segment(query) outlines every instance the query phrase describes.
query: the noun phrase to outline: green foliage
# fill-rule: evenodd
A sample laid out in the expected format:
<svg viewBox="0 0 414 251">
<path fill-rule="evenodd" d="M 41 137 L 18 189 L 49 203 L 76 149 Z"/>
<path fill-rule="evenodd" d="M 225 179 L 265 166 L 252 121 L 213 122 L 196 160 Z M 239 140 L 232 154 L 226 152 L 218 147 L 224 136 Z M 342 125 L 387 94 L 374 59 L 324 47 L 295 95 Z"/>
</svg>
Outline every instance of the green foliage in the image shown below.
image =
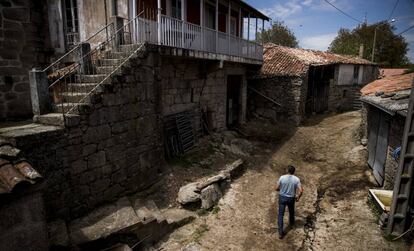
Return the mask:
<svg viewBox="0 0 414 251">
<path fill-rule="evenodd" d="M 414 64 L 410 64 L 407 69 L 404 73 L 406 74 L 409 73 L 413 73 L 414 71 Z"/>
<path fill-rule="evenodd" d="M 204 224 L 202 224 L 194 231 L 193 235 L 193 239 L 196 243 L 200 243 L 199 242 L 201 238 L 205 232 L 209 231 L 209 229 L 208 225 Z"/>
<path fill-rule="evenodd" d="M 377 32 L 376 36 L 375 53 L 374 62 L 387 67 L 400 67 L 409 63 L 409 61 L 406 55 L 408 48 L 408 44 L 402 36 L 397 36 L 394 32 L 396 28 L 388 22 L 381 22 L 371 25 L 363 24 L 352 30 L 342 28 L 338 31 L 338 35 L 336 37 L 331 43 L 328 50 L 331 52 L 340 54 L 353 55 L 357 56 L 359 53 L 359 48 L 362 43 L 364 45 L 363 58 L 371 60 L 372 49 L 375 31 Z"/>
<path fill-rule="evenodd" d="M 279 21 L 275 21 L 269 29 L 262 32 L 258 32 L 256 35 L 256 40 L 259 42 L 267 43 L 269 42 L 280 45 L 290 47 L 298 47 L 298 43 L 297 39 L 294 34 L 284 23 Z"/>
</svg>

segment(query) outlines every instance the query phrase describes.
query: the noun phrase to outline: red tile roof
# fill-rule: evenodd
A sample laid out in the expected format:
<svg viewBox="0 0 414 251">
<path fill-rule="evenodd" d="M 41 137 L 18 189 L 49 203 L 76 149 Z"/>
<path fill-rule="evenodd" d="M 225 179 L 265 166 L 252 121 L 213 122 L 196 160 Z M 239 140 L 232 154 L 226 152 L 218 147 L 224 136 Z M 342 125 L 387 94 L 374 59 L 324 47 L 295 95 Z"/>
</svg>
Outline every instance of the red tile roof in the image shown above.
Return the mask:
<svg viewBox="0 0 414 251">
<path fill-rule="evenodd" d="M 277 44 L 268 43 L 264 45 L 264 62 L 259 77 L 284 76 L 301 76 L 306 73 L 309 66 L 339 64 L 357 64 L 372 65 L 373 63 L 367 60 L 352 56 L 342 55 L 319 51 L 307 49 L 293 48 L 276 45 Z"/>
<path fill-rule="evenodd" d="M 374 81 L 365 86 L 361 89 L 361 93 L 364 95 L 369 95 L 374 94 L 377 92 L 391 93 L 403 90 L 411 89 L 414 76 L 414 72 L 410 74 L 406 74 L 394 76 L 387 77 L 380 79 Z"/>
<path fill-rule="evenodd" d="M 399 75 L 405 74 L 403 73 L 408 69 L 404 68 L 393 68 L 395 69 L 387 68 L 381 68 L 380 71 L 380 75 L 381 77 L 385 77 Z"/>
<path fill-rule="evenodd" d="M 30 163 L 20 157 L 20 150 L 7 143 L 2 142 L 0 146 L 0 194 L 11 193 L 15 187 L 19 184 L 25 183 L 34 184 L 37 180 L 41 178 L 41 175 L 34 169 Z"/>
</svg>

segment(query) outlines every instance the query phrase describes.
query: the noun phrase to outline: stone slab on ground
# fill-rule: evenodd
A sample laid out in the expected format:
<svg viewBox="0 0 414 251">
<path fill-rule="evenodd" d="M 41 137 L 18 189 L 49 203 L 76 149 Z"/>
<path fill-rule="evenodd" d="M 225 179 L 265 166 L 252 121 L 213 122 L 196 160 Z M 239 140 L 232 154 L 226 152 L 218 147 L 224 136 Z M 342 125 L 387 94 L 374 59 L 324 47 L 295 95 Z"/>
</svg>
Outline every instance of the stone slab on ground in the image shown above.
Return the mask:
<svg viewBox="0 0 414 251">
<path fill-rule="evenodd" d="M 71 222 L 69 226 L 70 237 L 73 244 L 80 244 L 99 239 L 139 223 L 140 221 L 128 199 L 125 196 L 114 203 L 100 207 L 84 217 Z"/>
<path fill-rule="evenodd" d="M 188 210 L 175 208 L 170 208 L 172 209 L 167 209 L 162 212 L 162 213 L 166 220 L 168 224 L 176 224 L 181 225 L 185 224 L 190 221 L 194 219 L 197 215 L 193 212 Z"/>
<path fill-rule="evenodd" d="M 193 203 L 199 201 L 201 198 L 199 191 L 197 187 L 198 183 L 196 182 L 192 183 L 190 183 L 180 188 L 178 194 L 177 200 L 180 204 L 184 204 Z"/>
<path fill-rule="evenodd" d="M 201 193 L 201 208 L 205 209 L 209 209 L 213 207 L 223 195 L 218 184 L 217 183 L 213 183 L 215 184 L 210 185 L 202 190 Z"/>
</svg>

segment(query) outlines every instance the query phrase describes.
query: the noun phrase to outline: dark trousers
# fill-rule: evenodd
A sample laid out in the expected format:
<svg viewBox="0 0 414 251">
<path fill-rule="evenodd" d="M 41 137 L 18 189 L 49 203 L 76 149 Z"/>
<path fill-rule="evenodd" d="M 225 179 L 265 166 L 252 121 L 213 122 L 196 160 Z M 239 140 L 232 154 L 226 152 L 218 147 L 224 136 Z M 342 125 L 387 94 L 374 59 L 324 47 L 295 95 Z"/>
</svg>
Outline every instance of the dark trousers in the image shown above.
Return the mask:
<svg viewBox="0 0 414 251">
<path fill-rule="evenodd" d="M 278 226 L 279 234 L 282 235 L 283 233 L 283 219 L 285 211 L 285 207 L 287 206 L 289 211 L 289 224 L 292 225 L 294 224 L 295 220 L 295 208 L 294 210 L 295 204 L 295 198 L 293 197 L 294 198 L 287 197 L 280 195 L 279 198 L 279 205 L 278 222 Z"/>
</svg>

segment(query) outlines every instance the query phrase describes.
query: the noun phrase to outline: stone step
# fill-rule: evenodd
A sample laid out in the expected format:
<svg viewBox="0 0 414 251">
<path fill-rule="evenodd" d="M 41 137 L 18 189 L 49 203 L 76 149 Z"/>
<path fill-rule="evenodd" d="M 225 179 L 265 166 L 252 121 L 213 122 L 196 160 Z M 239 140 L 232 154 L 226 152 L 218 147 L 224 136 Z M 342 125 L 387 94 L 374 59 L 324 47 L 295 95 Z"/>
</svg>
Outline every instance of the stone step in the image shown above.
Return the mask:
<svg viewBox="0 0 414 251">
<path fill-rule="evenodd" d="M 86 97 L 88 96 L 88 92 L 63 92 L 62 95 L 63 101 L 67 103 L 78 103 L 82 101 L 82 102 L 89 103 L 90 101 L 90 97 Z M 87 98 L 84 98 L 85 97 Z M 85 100 L 82 100 L 83 99 Z"/>
<path fill-rule="evenodd" d="M 54 104 L 53 106 L 53 110 L 57 113 L 66 113 L 71 109 L 76 106 L 77 107 L 72 110 L 71 114 L 85 114 L 90 113 L 92 109 L 92 105 L 91 104 L 83 103 L 62 103 L 58 104 Z"/>
<path fill-rule="evenodd" d="M 111 51 L 107 51 L 105 57 L 107 59 L 118 59 L 122 60 L 126 58 L 132 54 L 129 52 Z"/>
<path fill-rule="evenodd" d="M 133 207 L 137 215 L 141 222 L 145 224 L 147 224 L 152 221 L 156 221 L 159 223 L 165 220 L 160 211 L 156 205 L 153 200 L 145 201 L 145 202 L 139 199 L 138 199 L 134 201 Z"/>
<path fill-rule="evenodd" d="M 107 75 L 105 74 L 96 74 L 92 75 L 92 74 L 85 75 L 81 75 L 77 74 L 76 76 L 75 74 L 76 83 L 98 83 L 102 81 Z"/>
<path fill-rule="evenodd" d="M 118 52 L 125 52 L 130 53 L 136 50 L 140 47 L 140 44 L 127 44 L 125 45 L 120 45 L 117 49 Z"/>
<path fill-rule="evenodd" d="M 123 59 L 117 59 L 103 58 L 105 59 L 101 59 L 97 61 L 97 66 L 116 66 L 123 62 Z"/>
<path fill-rule="evenodd" d="M 116 68 L 116 66 L 99 66 L 97 67 L 96 68 L 96 72 L 99 74 L 104 74 L 108 75 L 112 73 Z"/>
<path fill-rule="evenodd" d="M 37 123 L 41 124 L 58 126 L 67 127 L 73 127 L 79 125 L 80 121 L 80 116 L 75 114 L 69 114 L 64 116 L 62 113 L 48 113 L 50 114 L 39 115 L 35 115 L 33 119 L 34 122 Z"/>
<path fill-rule="evenodd" d="M 112 85 L 109 81 L 105 81 L 99 85 L 99 83 L 68 83 L 68 86 L 67 91 L 70 92 L 84 92 L 88 93 L 93 90 L 97 85 L 98 87 L 93 91 L 96 93 L 101 93 L 109 89 Z"/>
</svg>

